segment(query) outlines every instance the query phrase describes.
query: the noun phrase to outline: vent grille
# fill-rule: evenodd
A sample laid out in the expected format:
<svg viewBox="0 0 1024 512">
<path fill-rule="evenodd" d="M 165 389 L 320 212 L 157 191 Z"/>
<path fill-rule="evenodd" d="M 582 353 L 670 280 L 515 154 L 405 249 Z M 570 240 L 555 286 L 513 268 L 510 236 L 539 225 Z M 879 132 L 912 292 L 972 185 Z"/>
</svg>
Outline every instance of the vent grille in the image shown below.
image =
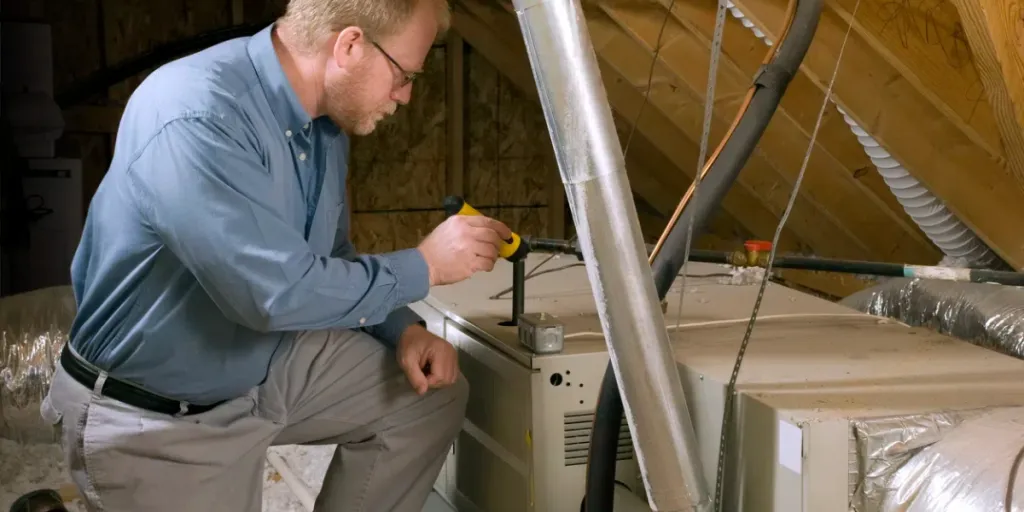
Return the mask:
<svg viewBox="0 0 1024 512">
<path fill-rule="evenodd" d="M 564 426 L 565 466 L 585 465 L 587 461 L 593 424 L 595 415 L 592 411 L 588 413 L 565 413 L 564 418 Z M 628 424 L 624 418 L 620 427 L 616 460 L 631 460 L 633 456 L 633 446 Z"/>
</svg>

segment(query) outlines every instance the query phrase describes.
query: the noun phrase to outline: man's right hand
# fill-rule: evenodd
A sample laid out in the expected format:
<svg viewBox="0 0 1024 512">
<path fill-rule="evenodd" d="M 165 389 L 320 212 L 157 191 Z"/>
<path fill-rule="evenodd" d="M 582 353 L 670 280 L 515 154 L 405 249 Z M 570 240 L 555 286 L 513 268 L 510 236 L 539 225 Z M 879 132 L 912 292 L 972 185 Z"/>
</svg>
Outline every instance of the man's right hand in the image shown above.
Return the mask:
<svg viewBox="0 0 1024 512">
<path fill-rule="evenodd" d="M 483 216 L 454 215 L 448 218 L 430 233 L 418 247 L 427 263 L 430 273 L 430 285 L 435 286 L 455 283 L 466 279 L 478 271 L 491 271 L 499 255 L 499 248 L 503 240 L 511 238 L 511 230 L 499 221 Z"/>
</svg>

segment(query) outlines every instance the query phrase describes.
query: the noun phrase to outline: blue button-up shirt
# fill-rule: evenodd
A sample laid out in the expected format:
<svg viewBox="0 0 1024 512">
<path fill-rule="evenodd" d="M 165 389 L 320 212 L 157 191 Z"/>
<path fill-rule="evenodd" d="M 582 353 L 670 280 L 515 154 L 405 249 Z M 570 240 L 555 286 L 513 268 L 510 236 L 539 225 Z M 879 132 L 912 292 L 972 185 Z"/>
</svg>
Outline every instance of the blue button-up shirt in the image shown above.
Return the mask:
<svg viewBox="0 0 1024 512">
<path fill-rule="evenodd" d="M 350 241 L 346 195 L 348 137 L 326 118 L 312 119 L 301 106 L 278 61 L 268 27 L 252 37 L 232 40 L 160 67 L 139 86 L 129 100 L 120 125 L 111 166 L 91 202 L 81 242 L 72 265 L 72 283 L 79 309 L 69 341 L 82 357 L 116 377 L 169 397 L 201 404 L 239 396 L 265 379 L 272 356 L 300 330 L 361 328 L 393 348 L 400 334 L 412 323 L 421 321 L 406 305 L 426 297 L 429 287 L 428 270 L 421 253 L 415 248 L 378 255 L 357 255 Z"/>
</svg>

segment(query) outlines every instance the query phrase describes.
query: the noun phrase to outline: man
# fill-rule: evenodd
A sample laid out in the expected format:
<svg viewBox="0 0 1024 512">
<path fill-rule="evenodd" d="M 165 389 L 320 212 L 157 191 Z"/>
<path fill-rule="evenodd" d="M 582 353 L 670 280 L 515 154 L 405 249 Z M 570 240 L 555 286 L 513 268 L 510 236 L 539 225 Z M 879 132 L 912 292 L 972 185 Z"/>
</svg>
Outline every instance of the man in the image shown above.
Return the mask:
<svg viewBox="0 0 1024 512">
<path fill-rule="evenodd" d="M 159 68 L 138 87 L 125 109 L 111 166 L 93 200 L 71 274 L 79 312 L 42 412 L 53 424 L 62 421 L 68 463 L 72 477 L 93 509 L 117 511 L 260 511 L 265 449 L 272 444 L 317 443 L 339 444 L 317 500 L 317 511 L 419 511 L 462 423 L 468 391 L 452 346 L 428 332 L 407 305 L 425 297 L 430 286 L 452 283 L 493 268 L 500 240 L 510 235 L 507 227 L 489 218 L 454 216 L 436 228 L 418 247 L 379 255 L 356 255 L 349 241 L 345 181 L 349 134 L 363 135 L 410 98 L 412 82 L 448 17 L 444 0 L 292 0 L 281 20 L 251 38 L 232 40 Z"/>
</svg>

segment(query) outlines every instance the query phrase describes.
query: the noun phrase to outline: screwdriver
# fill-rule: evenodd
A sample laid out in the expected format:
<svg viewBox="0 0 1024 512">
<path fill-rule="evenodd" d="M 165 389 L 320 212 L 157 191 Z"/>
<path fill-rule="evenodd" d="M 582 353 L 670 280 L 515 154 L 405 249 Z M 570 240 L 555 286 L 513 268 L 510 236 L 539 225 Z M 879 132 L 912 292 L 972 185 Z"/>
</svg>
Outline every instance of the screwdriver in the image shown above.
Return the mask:
<svg viewBox="0 0 1024 512">
<path fill-rule="evenodd" d="M 511 237 L 503 241 L 499 248 L 499 255 L 508 261 L 515 262 L 524 258 L 530 251 L 529 244 L 524 242 L 522 238 L 516 233 L 512 232 Z M 445 211 L 448 216 L 459 215 L 464 215 L 480 216 L 484 215 L 467 203 L 463 198 L 456 196 L 447 196 L 444 200 L 444 207 Z"/>
</svg>

